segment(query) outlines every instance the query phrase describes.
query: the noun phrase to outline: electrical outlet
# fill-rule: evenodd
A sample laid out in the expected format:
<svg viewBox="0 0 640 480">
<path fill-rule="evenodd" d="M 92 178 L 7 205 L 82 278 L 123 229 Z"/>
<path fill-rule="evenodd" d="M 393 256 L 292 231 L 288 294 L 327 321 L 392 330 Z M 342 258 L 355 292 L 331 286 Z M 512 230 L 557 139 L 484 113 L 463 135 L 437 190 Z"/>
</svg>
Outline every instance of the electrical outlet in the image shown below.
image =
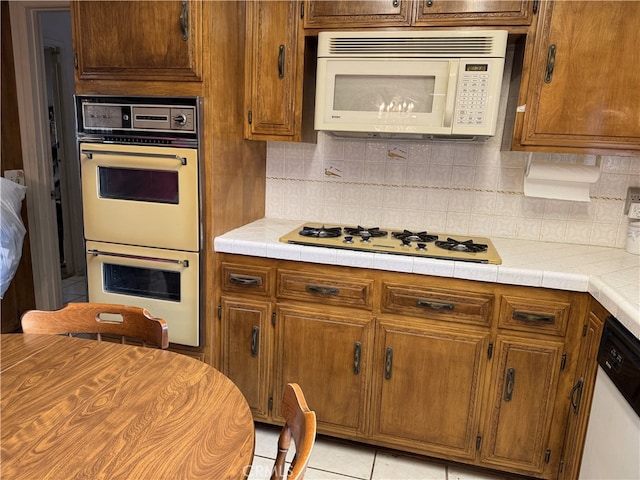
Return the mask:
<svg viewBox="0 0 640 480">
<path fill-rule="evenodd" d="M 636 219 L 636 220 L 640 219 L 640 203 L 632 203 L 629 208 L 628 217 L 631 219 Z"/>
<path fill-rule="evenodd" d="M 640 204 L 640 187 L 629 187 L 628 189 L 627 196 L 624 208 L 624 214 L 627 215 L 629 214 L 630 205 L 633 203 Z"/>
</svg>

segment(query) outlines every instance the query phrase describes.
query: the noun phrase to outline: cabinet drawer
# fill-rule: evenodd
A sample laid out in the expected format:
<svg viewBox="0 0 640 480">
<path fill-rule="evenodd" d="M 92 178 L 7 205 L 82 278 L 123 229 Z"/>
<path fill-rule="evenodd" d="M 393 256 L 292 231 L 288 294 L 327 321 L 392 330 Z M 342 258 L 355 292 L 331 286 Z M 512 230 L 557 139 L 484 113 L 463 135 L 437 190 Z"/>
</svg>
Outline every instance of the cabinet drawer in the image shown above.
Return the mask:
<svg viewBox="0 0 640 480">
<path fill-rule="evenodd" d="M 499 328 L 504 328 L 523 331 L 561 336 L 565 335 L 569 317 L 570 307 L 570 303 L 547 300 L 541 300 L 508 296 L 503 296 L 501 300 L 499 320 Z"/>
<path fill-rule="evenodd" d="M 387 312 L 439 320 L 460 322 L 486 326 L 490 325 L 493 300 L 493 295 L 451 291 L 427 287 L 417 287 L 384 283 L 382 287 L 382 311 Z"/>
<path fill-rule="evenodd" d="M 256 295 L 270 296 L 272 291 L 273 279 L 273 268 L 256 266 L 251 266 L 222 262 L 221 265 L 221 287 L 223 292 L 227 292 L 246 293 Z"/>
<path fill-rule="evenodd" d="M 347 306 L 372 310 L 372 298 L 373 280 L 363 279 L 343 278 L 318 274 L 306 274 L 298 272 L 279 270 L 277 280 L 277 296 L 282 299 L 312 301 L 318 303 Z"/>
</svg>

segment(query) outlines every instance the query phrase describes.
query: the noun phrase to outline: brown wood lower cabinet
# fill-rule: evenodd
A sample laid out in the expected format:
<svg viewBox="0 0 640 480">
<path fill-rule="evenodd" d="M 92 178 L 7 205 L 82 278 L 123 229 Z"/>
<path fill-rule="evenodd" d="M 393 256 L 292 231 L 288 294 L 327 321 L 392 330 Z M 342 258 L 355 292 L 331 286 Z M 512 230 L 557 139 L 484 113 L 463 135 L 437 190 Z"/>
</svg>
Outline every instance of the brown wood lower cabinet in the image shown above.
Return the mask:
<svg viewBox="0 0 640 480">
<path fill-rule="evenodd" d="M 592 305 L 589 317 L 589 294 L 374 270 L 220 254 L 217 265 L 220 308 L 219 364 L 223 370 L 245 394 L 257 421 L 281 424 L 280 400 L 286 382 L 299 382 L 310 406 L 317 414 L 320 433 L 501 471 L 544 479 L 575 478 L 581 452 L 595 372 L 595 357 L 603 313 Z M 585 408 L 575 409 L 580 397 Z"/>
<path fill-rule="evenodd" d="M 367 419 L 366 410 L 368 396 L 367 391 L 373 340 L 373 317 L 369 314 L 358 312 L 338 312 L 324 313 L 325 308 L 279 307 L 276 316 L 275 368 L 274 398 L 282 398 L 285 384 L 296 381 L 301 387 L 306 397 L 314 399 L 309 405 L 316 413 L 319 426 L 324 432 L 356 436 L 364 434 Z M 276 402 L 274 416 L 283 421 L 280 402 Z"/>
<path fill-rule="evenodd" d="M 478 329 L 462 329 L 381 318 L 376 329 L 376 349 L 374 365 L 372 405 L 372 437 L 396 448 L 418 448 L 433 455 L 459 459 L 474 459 L 476 436 L 479 426 L 482 385 L 487 364 L 487 346 L 489 342 L 489 332 Z"/>
</svg>

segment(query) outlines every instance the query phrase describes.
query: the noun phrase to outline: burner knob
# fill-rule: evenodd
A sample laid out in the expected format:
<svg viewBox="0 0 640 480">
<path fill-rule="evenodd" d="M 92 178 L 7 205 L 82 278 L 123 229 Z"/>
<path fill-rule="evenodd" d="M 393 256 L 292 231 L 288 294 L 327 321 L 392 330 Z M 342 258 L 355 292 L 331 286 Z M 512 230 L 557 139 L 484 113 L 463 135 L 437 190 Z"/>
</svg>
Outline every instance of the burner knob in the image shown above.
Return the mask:
<svg viewBox="0 0 640 480">
<path fill-rule="evenodd" d="M 361 236 L 361 241 L 364 242 L 368 242 L 371 236 L 369 233 L 362 233 Z"/>
<path fill-rule="evenodd" d="M 402 239 L 402 246 L 405 247 L 409 247 L 411 243 L 412 242 L 408 239 Z"/>
<path fill-rule="evenodd" d="M 417 243 L 417 247 L 416 250 L 421 251 L 426 251 L 426 243 Z"/>
<path fill-rule="evenodd" d="M 353 243 L 353 237 L 351 236 L 345 236 L 344 239 L 344 243 L 349 244 Z"/>
</svg>

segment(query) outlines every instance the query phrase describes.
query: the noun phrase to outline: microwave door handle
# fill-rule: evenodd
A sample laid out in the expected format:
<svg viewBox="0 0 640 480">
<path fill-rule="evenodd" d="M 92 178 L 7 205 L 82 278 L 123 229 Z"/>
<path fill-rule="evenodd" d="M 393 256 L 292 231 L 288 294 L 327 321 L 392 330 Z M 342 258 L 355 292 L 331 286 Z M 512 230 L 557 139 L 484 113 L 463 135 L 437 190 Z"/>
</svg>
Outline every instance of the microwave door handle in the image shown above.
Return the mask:
<svg viewBox="0 0 640 480">
<path fill-rule="evenodd" d="M 450 61 L 449 66 L 449 74 L 446 98 L 443 127 L 451 128 L 456 95 L 458 70 L 459 66 L 459 61 Z"/>
<path fill-rule="evenodd" d="M 189 260 L 182 260 L 170 259 L 155 257 L 151 257 L 136 255 L 124 254 L 111 252 L 107 252 L 94 249 L 90 249 L 86 252 L 94 256 L 105 255 L 103 256 L 108 256 L 131 259 L 137 260 L 150 261 L 164 263 L 170 263 L 179 264 L 185 267 L 189 267 Z"/>
<path fill-rule="evenodd" d="M 178 160 L 183 166 L 187 164 L 187 158 L 183 157 L 173 154 L 162 154 L 139 152 L 128 152 L 100 150 L 101 151 L 87 150 L 81 150 L 89 159 L 93 159 L 93 155 L 113 155 L 133 157 L 162 158 L 160 159 Z"/>
</svg>

